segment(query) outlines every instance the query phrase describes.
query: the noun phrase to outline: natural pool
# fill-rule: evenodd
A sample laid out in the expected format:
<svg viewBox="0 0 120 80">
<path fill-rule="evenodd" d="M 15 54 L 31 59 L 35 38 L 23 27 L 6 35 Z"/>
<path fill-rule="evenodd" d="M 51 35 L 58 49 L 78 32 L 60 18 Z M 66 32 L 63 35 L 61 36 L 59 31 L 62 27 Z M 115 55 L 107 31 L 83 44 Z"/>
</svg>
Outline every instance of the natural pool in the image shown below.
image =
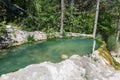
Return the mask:
<svg viewBox="0 0 120 80">
<path fill-rule="evenodd" d="M 81 56 L 89 54 L 93 51 L 92 50 L 93 39 L 87 38 L 71 38 L 69 39 L 54 39 L 40 42 L 36 42 L 22 45 L 17 47 L 9 48 L 11 49 L 2 50 L 0 53 L 0 75 L 3 74 L 10 72 L 13 72 L 30 64 L 40 63 L 41 62 L 45 61 L 58 62 L 62 60 L 61 55 L 66 55 L 70 56 L 74 54 L 77 54 Z M 97 42 L 96 48 L 98 48 L 100 44 L 101 43 Z"/>
</svg>

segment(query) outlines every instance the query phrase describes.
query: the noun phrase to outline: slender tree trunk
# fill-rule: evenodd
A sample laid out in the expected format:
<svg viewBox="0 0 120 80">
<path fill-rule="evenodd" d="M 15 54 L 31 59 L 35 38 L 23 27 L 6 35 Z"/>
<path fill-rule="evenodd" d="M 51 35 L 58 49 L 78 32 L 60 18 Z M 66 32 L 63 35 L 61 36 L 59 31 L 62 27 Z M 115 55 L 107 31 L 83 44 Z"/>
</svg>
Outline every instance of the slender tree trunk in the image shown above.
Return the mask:
<svg viewBox="0 0 120 80">
<path fill-rule="evenodd" d="M 119 19 L 117 29 L 116 38 L 116 42 L 118 42 L 120 33 L 120 17 Z"/>
<path fill-rule="evenodd" d="M 62 36 L 63 32 L 64 22 L 64 0 L 61 0 L 61 22 L 60 33 Z"/>
<path fill-rule="evenodd" d="M 71 12 L 70 13 L 70 19 L 74 18 L 73 14 L 74 6 L 74 0 L 71 0 L 70 7 Z M 72 27 L 70 27 L 70 32 L 72 32 Z M 69 24 L 72 26 L 73 26 L 73 24 Z"/>
<path fill-rule="evenodd" d="M 99 10 L 100 0 L 97 0 L 96 13 L 94 25 L 93 33 L 93 37 L 94 39 L 96 35 L 97 25 L 99 13 Z M 93 42 L 93 51 L 94 53 L 96 43 L 95 39 Z"/>
<path fill-rule="evenodd" d="M 74 0 L 71 0 L 71 5 L 70 3 L 71 10 L 71 14 L 72 14 L 74 6 Z"/>
</svg>

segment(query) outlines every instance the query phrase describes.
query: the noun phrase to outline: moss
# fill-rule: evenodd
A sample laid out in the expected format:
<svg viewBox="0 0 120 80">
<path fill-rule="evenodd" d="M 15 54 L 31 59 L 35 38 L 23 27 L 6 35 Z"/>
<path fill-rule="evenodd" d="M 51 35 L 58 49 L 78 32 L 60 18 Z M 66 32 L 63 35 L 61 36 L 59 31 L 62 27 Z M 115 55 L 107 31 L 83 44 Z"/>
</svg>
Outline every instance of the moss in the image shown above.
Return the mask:
<svg viewBox="0 0 120 80">
<path fill-rule="evenodd" d="M 99 58 L 95 57 L 93 59 L 95 62 L 99 60 L 97 59 Z"/>
<path fill-rule="evenodd" d="M 112 65 L 115 69 L 120 70 L 120 63 L 115 60 L 112 56 L 110 52 L 108 51 L 106 47 L 106 43 L 104 41 L 102 45 L 99 49 L 98 47 L 98 51 L 101 53 L 99 55 L 103 57 L 106 61 L 108 61 L 110 65 Z"/>
</svg>

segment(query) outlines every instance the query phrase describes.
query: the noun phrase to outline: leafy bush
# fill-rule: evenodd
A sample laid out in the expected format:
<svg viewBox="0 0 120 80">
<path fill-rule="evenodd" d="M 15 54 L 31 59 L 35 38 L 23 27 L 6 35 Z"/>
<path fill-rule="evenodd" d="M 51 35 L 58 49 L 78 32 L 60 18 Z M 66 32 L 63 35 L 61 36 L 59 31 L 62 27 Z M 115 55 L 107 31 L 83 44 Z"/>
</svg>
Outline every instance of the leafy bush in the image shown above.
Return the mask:
<svg viewBox="0 0 120 80">
<path fill-rule="evenodd" d="M 0 36 L 1 36 L 5 33 L 6 29 L 5 31 L 5 25 L 6 21 L 4 21 L 0 23 Z"/>
<path fill-rule="evenodd" d="M 33 42 L 34 40 L 34 36 L 32 35 L 33 36 L 29 35 L 28 36 L 27 38 L 28 42 Z"/>
<path fill-rule="evenodd" d="M 93 25 L 94 20 L 94 16 L 96 16 L 92 13 L 86 14 L 88 13 L 74 14 L 68 15 L 67 13 L 71 13 L 69 12 L 68 11 L 65 16 L 66 20 L 65 24 L 64 22 L 64 27 L 65 31 L 70 32 L 84 33 L 90 34 L 90 32 L 91 34 L 93 30 L 93 26 L 94 24 Z"/>
<path fill-rule="evenodd" d="M 56 32 L 53 28 L 49 28 L 51 29 L 47 30 L 47 37 L 49 38 L 53 38 L 57 37 L 57 33 L 59 32 Z"/>
<path fill-rule="evenodd" d="M 23 21 L 19 23 L 23 25 L 20 25 L 25 27 L 22 27 L 23 29 L 31 31 L 37 30 L 41 30 L 45 29 L 46 33 L 50 28 L 54 28 L 54 30 L 58 31 L 59 29 L 59 24 L 60 20 L 59 22 L 60 18 L 59 20 L 60 13 L 58 13 L 60 9 L 59 10 L 59 6 L 58 2 L 60 1 L 54 0 L 50 1 L 52 0 L 30 0 L 29 5 L 31 6 L 27 7 L 27 11 L 29 15 L 25 18 L 21 20 Z"/>
<path fill-rule="evenodd" d="M 96 36 L 96 39 L 101 40 L 102 40 L 102 36 L 99 32 Z"/>
<path fill-rule="evenodd" d="M 110 51 L 114 50 L 115 52 L 118 48 L 119 44 L 120 43 L 116 42 L 115 36 L 113 35 L 112 35 L 108 37 L 107 43 L 107 47 Z"/>
</svg>

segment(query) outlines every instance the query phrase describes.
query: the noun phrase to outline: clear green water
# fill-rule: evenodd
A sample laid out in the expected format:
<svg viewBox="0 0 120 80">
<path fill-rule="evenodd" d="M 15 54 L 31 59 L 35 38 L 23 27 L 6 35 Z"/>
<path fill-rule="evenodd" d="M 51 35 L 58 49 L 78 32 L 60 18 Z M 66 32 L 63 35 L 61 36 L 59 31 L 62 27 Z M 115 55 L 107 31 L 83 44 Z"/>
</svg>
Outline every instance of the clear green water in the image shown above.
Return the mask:
<svg viewBox="0 0 120 80">
<path fill-rule="evenodd" d="M 26 44 L 16 47 L 5 50 L 2 50 L 0 54 L 0 75 L 3 74 L 10 72 L 13 72 L 30 64 L 40 63 L 41 62 L 45 61 L 58 62 L 62 60 L 61 55 L 64 54 L 70 56 L 74 54 L 77 54 L 81 56 L 88 54 L 90 54 L 92 51 L 92 47 L 93 39 L 81 38 L 74 38 L 70 39 L 57 39 L 51 40 L 40 42 L 38 42 Z M 100 47 L 99 46 L 98 42 L 96 48 Z"/>
</svg>

